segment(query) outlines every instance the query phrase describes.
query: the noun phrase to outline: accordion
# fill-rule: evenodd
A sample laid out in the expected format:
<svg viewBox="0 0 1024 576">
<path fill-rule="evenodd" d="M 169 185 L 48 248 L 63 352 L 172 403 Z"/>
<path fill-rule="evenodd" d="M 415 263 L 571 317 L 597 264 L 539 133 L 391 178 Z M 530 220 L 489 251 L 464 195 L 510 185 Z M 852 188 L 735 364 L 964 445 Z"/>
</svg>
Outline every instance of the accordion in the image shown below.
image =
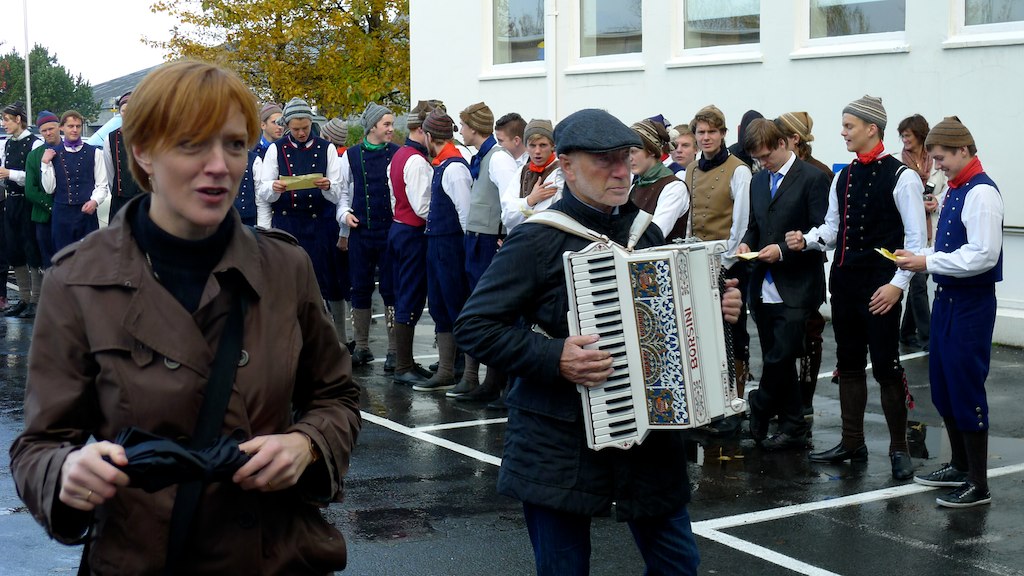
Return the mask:
<svg viewBox="0 0 1024 576">
<path fill-rule="evenodd" d="M 605 383 L 592 387 L 580 386 L 588 446 L 596 450 L 607 447 L 628 448 L 641 441 L 654 429 L 692 429 L 745 410 L 745 401 L 737 396 L 731 345 L 721 312 L 721 295 L 725 285 L 720 259 L 725 250 L 725 241 L 680 243 L 633 251 L 610 242 L 594 242 L 579 252 L 566 252 L 563 256 L 569 302 L 568 318 L 571 335 L 599 334 L 600 340 L 586 348 L 608 351 L 613 358 L 613 372 Z"/>
</svg>

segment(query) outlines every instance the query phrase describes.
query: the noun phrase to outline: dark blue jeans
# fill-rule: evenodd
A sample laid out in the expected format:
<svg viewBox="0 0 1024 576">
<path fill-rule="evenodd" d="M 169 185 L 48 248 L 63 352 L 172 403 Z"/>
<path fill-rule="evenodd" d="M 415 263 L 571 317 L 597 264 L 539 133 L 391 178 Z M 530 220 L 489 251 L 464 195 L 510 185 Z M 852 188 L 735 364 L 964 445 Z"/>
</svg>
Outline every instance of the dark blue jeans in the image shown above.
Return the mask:
<svg viewBox="0 0 1024 576">
<path fill-rule="evenodd" d="M 534 551 L 537 576 L 584 576 L 589 574 L 591 549 L 590 538 L 591 517 L 564 512 L 524 502 L 524 514 Z M 649 576 L 685 576 L 696 575 L 699 562 L 699 555 L 686 506 L 682 506 L 675 512 L 665 516 L 628 521 L 628 525 L 646 565 L 644 575 Z"/>
</svg>

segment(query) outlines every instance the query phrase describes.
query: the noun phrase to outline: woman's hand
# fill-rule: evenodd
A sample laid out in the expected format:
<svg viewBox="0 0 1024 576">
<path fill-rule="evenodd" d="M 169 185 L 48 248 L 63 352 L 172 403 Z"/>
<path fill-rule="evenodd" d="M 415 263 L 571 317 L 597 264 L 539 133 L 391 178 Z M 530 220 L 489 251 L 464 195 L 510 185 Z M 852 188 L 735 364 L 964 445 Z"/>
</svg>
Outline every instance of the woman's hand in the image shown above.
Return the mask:
<svg viewBox="0 0 1024 576">
<path fill-rule="evenodd" d="M 285 489 L 295 485 L 313 459 L 309 436 L 300 432 L 293 433 L 258 436 L 238 446 L 252 458 L 234 474 L 232 480 L 245 490 L 258 490 L 267 492 Z"/>
<path fill-rule="evenodd" d="M 86 512 L 90 511 L 115 495 L 119 487 L 126 487 L 129 483 L 129 477 L 115 466 L 124 466 L 129 463 L 122 446 L 105 441 L 87 445 L 68 454 L 61 468 L 61 488 L 59 494 L 59 500 L 69 507 Z M 109 457 L 111 462 L 104 461 L 103 456 Z"/>
</svg>

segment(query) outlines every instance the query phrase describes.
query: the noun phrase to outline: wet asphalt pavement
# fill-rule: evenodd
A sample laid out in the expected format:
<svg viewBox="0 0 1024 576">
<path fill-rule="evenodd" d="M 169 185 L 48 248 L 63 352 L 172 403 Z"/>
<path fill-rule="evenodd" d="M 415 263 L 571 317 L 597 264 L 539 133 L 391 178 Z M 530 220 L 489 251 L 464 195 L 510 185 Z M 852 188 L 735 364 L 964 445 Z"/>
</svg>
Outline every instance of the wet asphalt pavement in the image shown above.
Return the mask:
<svg viewBox="0 0 1024 576">
<path fill-rule="evenodd" d="M 869 393 L 866 433 L 870 455 L 866 465 L 809 464 L 804 451 L 767 454 L 741 439 L 716 442 L 694 435 L 701 444 L 690 472 L 694 491 L 690 511 L 702 558 L 701 574 L 811 574 L 1024 575 L 1024 396 L 1019 392 L 1024 351 L 995 346 L 988 388 L 991 408 L 990 477 L 993 505 L 961 510 L 939 509 L 934 500 L 939 490 L 892 480 L 889 469 L 887 432 L 875 388 Z M 386 341 L 382 318 L 372 328 L 371 346 L 379 360 L 355 371 L 363 391 L 364 425 L 346 483 L 346 500 L 327 509 L 326 514 L 344 533 L 349 545 L 349 574 L 418 576 L 451 575 L 520 575 L 533 573 L 532 552 L 518 502 L 496 495 L 495 486 L 501 453 L 504 414 L 444 398 L 443 393 L 420 393 L 391 383 L 381 372 Z M 81 549 L 51 542 L 22 506 L 13 486 L 6 449 L 24 424 L 22 406 L 31 324 L 29 320 L 1 319 L 3 347 L 0 359 L 0 543 L 0 575 L 75 574 Z M 605 517 L 594 520 L 592 575 L 640 575 L 644 568 L 626 526 Z M 949 459 L 939 419 L 929 400 L 926 355 L 916 352 L 903 360 L 917 405 L 909 418 L 927 423 L 928 460 L 916 459 L 914 464 L 927 472 Z M 813 435 L 814 450 L 829 448 L 839 441 L 838 387 L 825 375 L 818 380 Z M 415 354 L 425 366 L 437 358 L 428 317 L 418 327 Z M 826 328 L 823 374 L 835 363 L 831 326 Z M 753 373 L 760 374 L 756 338 L 752 341 Z"/>
</svg>

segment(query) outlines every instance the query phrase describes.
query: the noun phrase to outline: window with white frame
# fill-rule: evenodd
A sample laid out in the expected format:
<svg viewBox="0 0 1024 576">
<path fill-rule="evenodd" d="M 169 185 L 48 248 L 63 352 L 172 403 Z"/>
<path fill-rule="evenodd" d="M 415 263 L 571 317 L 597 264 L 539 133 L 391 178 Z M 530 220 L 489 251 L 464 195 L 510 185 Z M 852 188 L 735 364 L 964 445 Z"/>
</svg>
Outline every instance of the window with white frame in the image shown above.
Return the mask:
<svg viewBox="0 0 1024 576">
<path fill-rule="evenodd" d="M 640 0 L 580 0 L 580 57 L 590 57 L 620 54 L 638 53 L 642 51 L 642 9 Z"/>
<path fill-rule="evenodd" d="M 1024 21 L 1024 0 L 964 0 L 964 24 L 968 26 L 1003 24 Z"/>
<path fill-rule="evenodd" d="M 810 38 L 814 39 L 895 32 L 905 31 L 906 13 L 906 0 L 810 0 Z"/>
<path fill-rule="evenodd" d="M 493 65 L 542 61 L 544 57 L 543 48 L 545 22 L 544 17 L 544 0 L 493 0 Z"/>
<path fill-rule="evenodd" d="M 684 0 L 684 33 L 683 50 L 747 44 L 755 44 L 760 42 L 760 0 Z"/>
</svg>

